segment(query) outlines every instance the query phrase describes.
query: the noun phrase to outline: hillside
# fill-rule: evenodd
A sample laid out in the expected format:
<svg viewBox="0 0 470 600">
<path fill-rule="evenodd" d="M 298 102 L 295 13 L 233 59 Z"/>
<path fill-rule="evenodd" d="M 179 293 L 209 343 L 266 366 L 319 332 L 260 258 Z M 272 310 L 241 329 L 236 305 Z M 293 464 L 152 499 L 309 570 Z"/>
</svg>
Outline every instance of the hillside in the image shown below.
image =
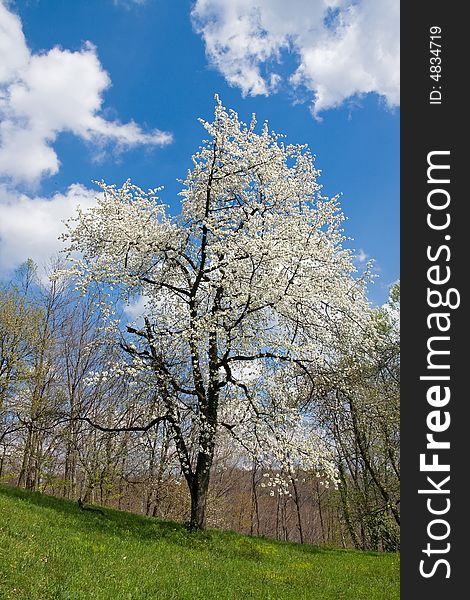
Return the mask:
<svg viewBox="0 0 470 600">
<path fill-rule="evenodd" d="M 193 534 L 180 525 L 103 508 L 104 515 L 79 509 L 78 504 L 0 485 L 0 599 L 49 600 L 119 600 L 123 599 L 200 600 L 286 599 L 325 600 L 394 600 L 399 598 L 399 555 L 323 549 L 312 546 L 284 543 L 238 535 L 231 532 L 211 531 Z"/>
</svg>

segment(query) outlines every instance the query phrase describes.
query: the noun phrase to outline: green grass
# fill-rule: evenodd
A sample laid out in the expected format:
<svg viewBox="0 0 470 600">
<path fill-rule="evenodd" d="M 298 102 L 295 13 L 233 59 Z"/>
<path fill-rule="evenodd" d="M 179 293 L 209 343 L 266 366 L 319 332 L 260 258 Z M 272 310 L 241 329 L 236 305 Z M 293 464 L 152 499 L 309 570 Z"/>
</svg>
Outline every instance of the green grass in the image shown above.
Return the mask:
<svg viewBox="0 0 470 600">
<path fill-rule="evenodd" d="M 231 532 L 214 531 L 190 533 L 180 525 L 107 509 L 104 516 L 97 513 L 81 511 L 76 504 L 48 496 L 0 486 L 0 598 L 34 600 L 119 600 L 123 599 L 234 600 L 252 599 L 394 600 L 399 598 L 399 555 L 323 549 L 312 546 L 284 543 L 238 535 Z"/>
</svg>

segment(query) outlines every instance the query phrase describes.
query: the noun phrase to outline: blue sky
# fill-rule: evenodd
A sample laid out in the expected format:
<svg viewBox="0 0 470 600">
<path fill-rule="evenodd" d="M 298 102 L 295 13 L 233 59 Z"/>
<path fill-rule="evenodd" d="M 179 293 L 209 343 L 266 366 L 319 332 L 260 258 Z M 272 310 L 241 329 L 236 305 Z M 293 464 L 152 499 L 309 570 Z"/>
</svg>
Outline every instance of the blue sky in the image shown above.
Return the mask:
<svg viewBox="0 0 470 600">
<path fill-rule="evenodd" d="M 179 204 L 177 177 L 183 177 L 204 134 L 197 117 L 211 119 L 215 92 L 246 121 L 255 111 L 260 122 L 268 118 L 272 130 L 285 133 L 291 142 L 307 143 L 316 155 L 326 196 L 342 192 L 342 207 L 348 218 L 344 229 L 361 260 L 373 257 L 379 277 L 369 291 L 372 302 L 381 303 L 386 300 L 388 286 L 399 277 L 399 142 L 397 2 L 389 0 L 346 2 L 295 0 L 289 3 L 297 18 L 285 16 L 285 1 L 207 0 L 173 2 L 93 0 L 75 2 L 27 0 L 6 3 L 0 0 L 0 62 L 7 66 L 0 81 L 0 204 L 0 272 L 5 278 L 28 252 L 40 261 L 57 248 L 57 225 L 52 222 L 70 214 L 72 202 L 92 203 L 92 180 L 100 179 L 119 184 L 129 177 L 142 188 L 164 186 L 161 196 L 177 213 Z M 64 69 L 77 69 L 64 89 L 60 81 Z"/>
</svg>

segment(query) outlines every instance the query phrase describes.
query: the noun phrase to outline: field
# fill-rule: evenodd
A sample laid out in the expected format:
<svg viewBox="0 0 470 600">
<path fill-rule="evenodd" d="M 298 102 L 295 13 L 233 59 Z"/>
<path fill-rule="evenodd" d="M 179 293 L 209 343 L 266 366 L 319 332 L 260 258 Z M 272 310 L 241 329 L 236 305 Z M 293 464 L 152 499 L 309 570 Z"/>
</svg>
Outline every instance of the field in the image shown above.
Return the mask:
<svg viewBox="0 0 470 600">
<path fill-rule="evenodd" d="M 77 504 L 37 493 L 31 493 L 0 485 L 0 598 L 32 600 L 153 600 L 241 600 L 245 599 L 366 600 L 399 600 L 399 555 L 317 548 L 313 546 L 284 543 L 213 530 L 191 534 L 181 525 L 103 508 L 104 515 L 81 510 Z"/>
</svg>

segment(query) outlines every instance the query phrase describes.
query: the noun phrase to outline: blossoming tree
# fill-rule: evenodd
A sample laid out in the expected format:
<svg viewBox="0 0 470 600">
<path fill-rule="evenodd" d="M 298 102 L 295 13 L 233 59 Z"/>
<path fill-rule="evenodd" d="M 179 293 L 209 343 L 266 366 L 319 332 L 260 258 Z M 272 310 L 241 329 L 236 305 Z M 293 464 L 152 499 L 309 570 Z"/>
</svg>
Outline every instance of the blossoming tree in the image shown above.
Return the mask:
<svg viewBox="0 0 470 600">
<path fill-rule="evenodd" d="M 97 206 L 79 214 L 68 226 L 69 251 L 74 263 L 72 271 L 84 290 L 95 284 L 124 300 L 141 296 L 145 307 L 140 321 L 127 325 L 122 344 L 128 360 L 110 370 L 116 375 L 124 371 L 152 388 L 165 409 L 134 429 L 146 429 L 163 420 L 168 423 L 191 498 L 191 527 L 204 527 L 211 466 L 219 433 L 223 430 L 260 459 L 273 462 L 292 473 L 297 467 L 315 469 L 327 480 L 336 479 L 333 464 L 321 439 L 301 410 L 298 398 L 325 373 L 331 373 L 339 350 L 357 347 L 368 327 L 368 310 L 362 278 L 355 277 L 350 250 L 343 248 L 342 217 L 337 198 L 322 198 L 312 155 L 305 145 L 285 145 L 281 136 L 270 132 L 266 123 L 258 133 L 254 116 L 249 125 L 240 122 L 235 112 L 226 110 L 216 96 L 215 121 L 202 123 L 210 137 L 193 157 L 193 166 L 183 183 L 181 214 L 172 218 L 153 190 L 145 192 L 127 181 L 121 189 L 103 184 Z"/>
</svg>

